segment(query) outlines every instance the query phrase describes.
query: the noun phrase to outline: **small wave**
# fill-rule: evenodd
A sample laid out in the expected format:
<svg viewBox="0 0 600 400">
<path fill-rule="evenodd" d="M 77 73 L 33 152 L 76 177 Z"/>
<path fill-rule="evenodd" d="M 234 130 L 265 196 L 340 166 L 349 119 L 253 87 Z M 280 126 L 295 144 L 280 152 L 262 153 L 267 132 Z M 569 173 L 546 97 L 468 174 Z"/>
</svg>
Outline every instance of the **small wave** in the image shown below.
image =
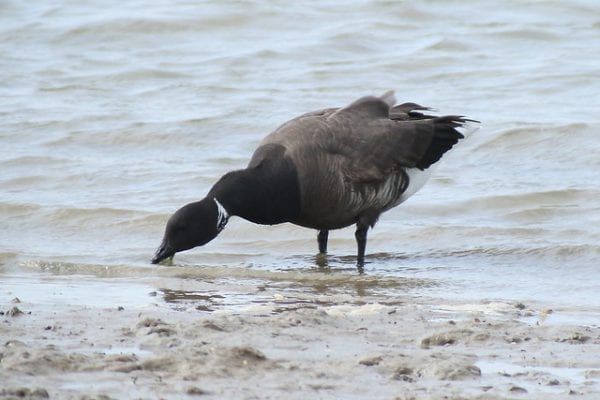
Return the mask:
<svg viewBox="0 0 600 400">
<path fill-rule="evenodd" d="M 245 12 L 232 12 L 219 15 L 200 15 L 196 17 L 170 18 L 166 17 L 162 18 L 154 17 L 141 18 L 123 17 L 116 17 L 110 20 L 90 22 L 85 24 L 69 28 L 53 40 L 58 44 L 74 41 L 86 41 L 91 40 L 95 42 L 104 40 L 123 41 L 131 41 L 134 36 L 146 36 L 182 34 L 192 32 L 221 30 L 243 26 L 247 21 L 251 20 L 251 16 Z"/>
<path fill-rule="evenodd" d="M 44 209 L 40 206 L 24 205 L 11 205 L 8 210 L 2 210 L 4 215 L 26 215 L 31 216 L 35 211 L 35 222 L 41 224 L 51 226 L 65 227 L 82 226 L 93 226 L 97 229 L 101 227 L 132 227 L 142 230 L 150 226 L 159 226 L 165 222 L 168 218 L 168 214 L 152 213 L 136 210 L 112 208 L 81 208 L 69 207 L 54 209 Z"/>
<path fill-rule="evenodd" d="M 536 147 L 533 146 L 537 144 L 541 145 L 544 142 L 549 142 L 553 145 L 559 145 L 565 136 L 560 136 L 572 132 L 577 132 L 589 130 L 590 126 L 584 123 L 574 123 L 555 126 L 556 125 L 532 125 L 529 123 L 524 123 L 519 127 L 506 129 L 498 132 L 490 139 L 478 145 L 474 150 L 476 152 L 484 152 L 491 149 L 506 148 L 513 148 L 520 150 L 526 149 L 530 151 Z"/>
<path fill-rule="evenodd" d="M 463 203 L 463 207 L 472 207 L 481 209 L 486 208 L 507 208 L 515 210 L 527 206 L 533 206 L 537 209 L 544 205 L 549 206 L 563 206 L 576 205 L 581 201 L 589 198 L 590 194 L 589 190 L 575 189 L 562 189 L 558 190 L 537 191 L 506 195 L 495 195 L 482 198 L 478 198 L 472 199 Z"/>
<path fill-rule="evenodd" d="M 430 50 L 446 52 L 463 52 L 470 51 L 471 47 L 465 43 L 457 40 L 453 40 L 445 38 L 436 41 L 426 46 L 424 49 L 426 51 Z"/>
<path fill-rule="evenodd" d="M 87 90 L 89 87 L 87 83 L 83 84 L 59 84 L 53 83 L 53 86 L 40 86 L 37 90 L 41 92 L 47 92 L 51 93 L 56 92 L 56 93 L 65 92 L 70 92 Z"/>
<path fill-rule="evenodd" d="M 82 82 L 78 84 L 71 83 L 65 84 L 58 84 L 55 82 L 39 87 L 37 90 L 41 92 L 68 92 L 89 91 L 91 87 L 102 88 L 106 86 L 125 82 L 128 84 L 133 84 L 138 81 L 151 82 L 157 87 L 156 91 L 164 91 L 164 87 L 160 86 L 162 82 L 185 81 L 192 79 L 190 74 L 172 70 L 165 68 L 161 69 L 155 68 L 137 68 L 133 69 L 129 69 L 112 72 L 108 72 L 104 71 L 100 74 L 88 74 L 84 76 L 78 76 L 76 79 Z"/>
<path fill-rule="evenodd" d="M 502 38 L 521 41 L 526 40 L 535 41 L 554 42 L 560 38 L 560 35 L 544 27 L 535 28 L 535 27 L 530 26 L 526 28 L 505 29 L 489 33 L 488 35 L 498 38 Z"/>
<path fill-rule="evenodd" d="M 591 244 L 579 244 L 577 245 L 553 245 L 522 247 L 512 247 L 478 246 L 466 249 L 450 250 L 443 250 L 419 253 L 412 256 L 415 258 L 422 258 L 429 259 L 442 258 L 447 260 L 450 258 L 495 258 L 508 262 L 508 259 L 518 258 L 521 262 L 525 262 L 531 257 L 539 262 L 542 258 L 553 260 L 574 260 L 578 259 L 585 260 L 591 260 L 600 255 L 600 246 Z"/>
<path fill-rule="evenodd" d="M 530 222 L 536 222 L 546 220 L 557 217 L 560 218 L 570 216 L 578 217 L 581 213 L 581 209 L 576 205 L 568 205 L 564 206 L 545 206 L 528 208 L 516 211 L 512 211 L 506 214 L 506 217 L 519 221 Z"/>
<path fill-rule="evenodd" d="M 71 162 L 71 160 L 64 158 L 60 158 L 49 156 L 22 156 L 3 160 L 0 161 L 0 167 L 17 167 L 34 166 L 38 167 L 43 166 L 48 166 L 63 165 Z"/>
<path fill-rule="evenodd" d="M 33 176 L 27 176 L 9 179 L 2 181 L 2 185 L 5 189 L 24 188 L 29 188 L 47 181 L 49 179 L 45 176 L 35 175 Z"/>
<path fill-rule="evenodd" d="M 0 268 L 3 268 L 5 265 L 10 264 L 14 264 L 17 259 L 18 255 L 16 252 L 0 252 Z"/>
<path fill-rule="evenodd" d="M 466 200 L 447 201 L 430 204 L 425 203 L 419 204 L 413 203 L 404 207 L 405 211 L 409 210 L 412 217 L 418 217 L 426 219 L 451 215 L 458 219 L 473 215 L 480 215 L 488 210 L 492 214 L 499 214 L 503 217 L 526 218 L 534 219 L 535 216 L 568 215 L 590 209 L 600 194 L 599 190 L 587 189 L 563 188 L 554 190 L 534 190 L 505 194 L 497 194 L 485 196 L 472 197 Z"/>
<path fill-rule="evenodd" d="M 359 287 L 365 289 L 378 289 L 430 287 L 435 284 L 434 280 L 422 278 L 410 278 L 395 276 L 358 275 L 355 268 L 350 272 L 338 271 L 334 273 L 311 273 L 304 269 L 302 271 L 296 270 L 278 271 L 244 267 L 196 266 L 181 266 L 167 267 L 157 266 L 114 265 L 86 264 L 35 260 L 20 263 L 20 268 L 34 272 L 44 272 L 59 275 L 93 275 L 98 277 L 127 278 L 145 277 L 205 280 L 225 279 L 238 280 L 256 280 L 276 282 L 289 282 L 302 285 L 326 287 Z"/>
<path fill-rule="evenodd" d="M 126 37 L 127 35 L 144 34 L 160 34 L 192 31 L 199 28 L 194 21 L 176 20 L 143 19 L 127 18 L 116 18 L 112 20 L 91 23 L 71 28 L 58 37 L 56 41 L 60 42 L 92 37 Z"/>
<path fill-rule="evenodd" d="M 431 21 L 436 21 L 446 16 L 443 9 L 428 7 L 422 3 L 412 2 L 403 2 L 399 3 L 395 1 L 390 1 L 388 2 L 383 2 L 378 5 L 380 7 L 384 7 L 387 13 L 397 16 L 400 23 L 403 21 L 409 21 L 415 24 L 422 22 L 431 23 Z"/>
<path fill-rule="evenodd" d="M 126 228 L 128 233 L 129 231 L 146 232 L 150 229 L 155 229 L 158 227 L 162 228 L 170 216 L 172 214 L 160 213 L 142 213 L 135 211 L 136 216 L 132 218 L 123 218 L 111 224 L 111 226 L 122 228 Z"/>
<path fill-rule="evenodd" d="M 106 79 L 112 81 L 131 81 L 146 80 L 150 81 L 157 80 L 180 80 L 193 79 L 190 74 L 170 70 L 160 69 L 138 68 L 140 69 L 131 69 L 114 73 L 104 74 L 102 75 L 101 79 Z M 158 84 L 155 81 L 154 84 Z"/>
<path fill-rule="evenodd" d="M 33 204 L 21 203 L 0 203 L 0 214 L 3 218 L 14 217 L 29 215 L 36 212 L 41 209 L 41 206 Z"/>
<path fill-rule="evenodd" d="M 428 271 L 441 260 L 446 264 L 460 264 L 465 262 L 460 260 L 465 258 L 476 259 L 496 259 L 495 264 L 512 264 L 512 259 L 519 258 L 524 262 L 528 259 L 539 260 L 543 258 L 553 260 L 581 260 L 586 263 L 600 255 L 600 245 L 590 243 L 584 244 L 563 244 L 541 245 L 528 242 L 514 245 L 508 243 L 504 245 L 480 245 L 468 243 L 464 246 L 456 246 L 452 248 L 426 249 L 396 253 L 392 252 L 370 253 L 367 258 L 367 265 L 372 264 L 377 271 L 387 264 L 392 264 L 396 268 L 414 266 L 415 262 L 422 266 L 425 261 Z M 347 264 L 352 262 L 356 258 L 344 256 L 336 258 Z M 529 233 L 535 230 L 525 228 L 518 233 L 523 234 L 525 230 Z"/>
<path fill-rule="evenodd" d="M 208 141 L 203 135 L 185 133 L 180 130 L 174 131 L 174 124 L 170 123 L 145 123 L 137 122 L 121 128 L 109 130 L 92 134 L 83 135 L 78 132 L 71 132 L 66 134 L 61 137 L 49 140 L 45 145 L 52 148 L 58 148 L 69 145 L 78 144 L 89 146 L 92 145 L 113 145 L 121 148 L 124 146 L 131 146 L 138 149 L 149 147 L 153 147 L 158 149 L 167 147 L 170 150 L 177 146 L 196 146 L 200 148 L 207 145 Z M 116 120 L 120 116 L 114 116 Z"/>
</svg>

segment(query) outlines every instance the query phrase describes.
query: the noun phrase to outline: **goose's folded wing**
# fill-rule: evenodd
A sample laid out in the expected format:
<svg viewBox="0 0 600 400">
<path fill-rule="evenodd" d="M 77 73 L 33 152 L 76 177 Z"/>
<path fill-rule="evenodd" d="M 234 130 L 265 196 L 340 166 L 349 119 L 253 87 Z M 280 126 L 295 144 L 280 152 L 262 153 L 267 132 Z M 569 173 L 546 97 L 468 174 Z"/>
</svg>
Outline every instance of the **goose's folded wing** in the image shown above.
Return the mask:
<svg viewBox="0 0 600 400">
<path fill-rule="evenodd" d="M 365 97 L 337 111 L 328 117 L 328 124 L 332 134 L 332 139 L 329 143 L 329 151 L 344 156 L 344 172 L 348 179 L 357 182 L 381 181 L 392 172 L 402 168 L 413 168 L 426 169 L 441 158 L 440 157 L 464 136 L 456 129 L 468 120 L 458 116 L 433 117 L 429 119 L 411 120 L 392 120 L 389 115 L 390 105 L 378 97 Z"/>
</svg>

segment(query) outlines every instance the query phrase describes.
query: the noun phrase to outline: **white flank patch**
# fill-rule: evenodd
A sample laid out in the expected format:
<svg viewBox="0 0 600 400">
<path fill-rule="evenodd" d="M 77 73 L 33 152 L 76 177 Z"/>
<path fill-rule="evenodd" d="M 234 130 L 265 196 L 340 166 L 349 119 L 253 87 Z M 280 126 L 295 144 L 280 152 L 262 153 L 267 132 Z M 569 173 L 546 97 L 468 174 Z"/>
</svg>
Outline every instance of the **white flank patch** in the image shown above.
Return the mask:
<svg viewBox="0 0 600 400">
<path fill-rule="evenodd" d="M 216 227 L 219 232 L 224 229 L 224 228 L 228 221 L 229 217 L 229 215 L 227 211 L 222 205 L 216 198 L 213 198 L 213 199 L 217 206 L 218 215 L 217 218 L 217 222 Z"/>
<path fill-rule="evenodd" d="M 433 166 L 431 166 L 423 171 L 417 168 L 407 168 L 406 172 L 409 178 L 409 185 L 400 198 L 400 203 L 405 201 L 423 187 L 431 175 L 433 171 Z"/>
</svg>

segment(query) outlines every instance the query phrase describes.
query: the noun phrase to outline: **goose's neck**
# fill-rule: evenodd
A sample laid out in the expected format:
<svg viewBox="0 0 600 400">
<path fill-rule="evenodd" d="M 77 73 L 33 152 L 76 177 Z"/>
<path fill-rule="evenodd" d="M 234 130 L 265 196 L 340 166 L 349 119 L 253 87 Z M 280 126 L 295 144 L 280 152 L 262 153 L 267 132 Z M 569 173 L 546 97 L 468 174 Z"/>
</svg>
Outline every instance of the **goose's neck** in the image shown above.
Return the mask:
<svg viewBox="0 0 600 400">
<path fill-rule="evenodd" d="M 223 176 L 212 188 L 207 196 L 214 199 L 220 215 L 235 215 L 255 223 L 272 225 L 293 220 L 298 215 L 300 208 L 300 200 L 297 179 L 294 174 L 293 179 L 275 174 L 264 174 L 262 170 L 255 168 L 250 168 L 231 172 Z"/>
<path fill-rule="evenodd" d="M 228 221 L 230 216 L 228 212 L 225 208 L 219 201 L 216 197 L 212 197 L 214 202 L 217 207 L 217 224 L 216 222 L 217 229 L 218 233 L 219 232 L 223 230 Z"/>
</svg>

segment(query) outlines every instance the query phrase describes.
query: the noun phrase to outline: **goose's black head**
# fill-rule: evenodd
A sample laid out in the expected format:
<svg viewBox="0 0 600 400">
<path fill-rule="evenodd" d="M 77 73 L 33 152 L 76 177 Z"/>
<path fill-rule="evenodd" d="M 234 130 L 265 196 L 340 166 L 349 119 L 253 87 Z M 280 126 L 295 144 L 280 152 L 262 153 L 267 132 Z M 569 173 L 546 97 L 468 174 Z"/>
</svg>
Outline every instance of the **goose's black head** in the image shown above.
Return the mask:
<svg viewBox="0 0 600 400">
<path fill-rule="evenodd" d="M 228 220 L 229 215 L 223 206 L 219 203 L 217 199 L 208 197 L 200 201 L 185 205 L 173 214 L 167 223 L 163 240 L 155 255 L 152 260 L 152 264 L 156 264 L 167 258 L 174 256 L 175 253 L 203 245 L 215 238 L 224 227 Z"/>
</svg>

